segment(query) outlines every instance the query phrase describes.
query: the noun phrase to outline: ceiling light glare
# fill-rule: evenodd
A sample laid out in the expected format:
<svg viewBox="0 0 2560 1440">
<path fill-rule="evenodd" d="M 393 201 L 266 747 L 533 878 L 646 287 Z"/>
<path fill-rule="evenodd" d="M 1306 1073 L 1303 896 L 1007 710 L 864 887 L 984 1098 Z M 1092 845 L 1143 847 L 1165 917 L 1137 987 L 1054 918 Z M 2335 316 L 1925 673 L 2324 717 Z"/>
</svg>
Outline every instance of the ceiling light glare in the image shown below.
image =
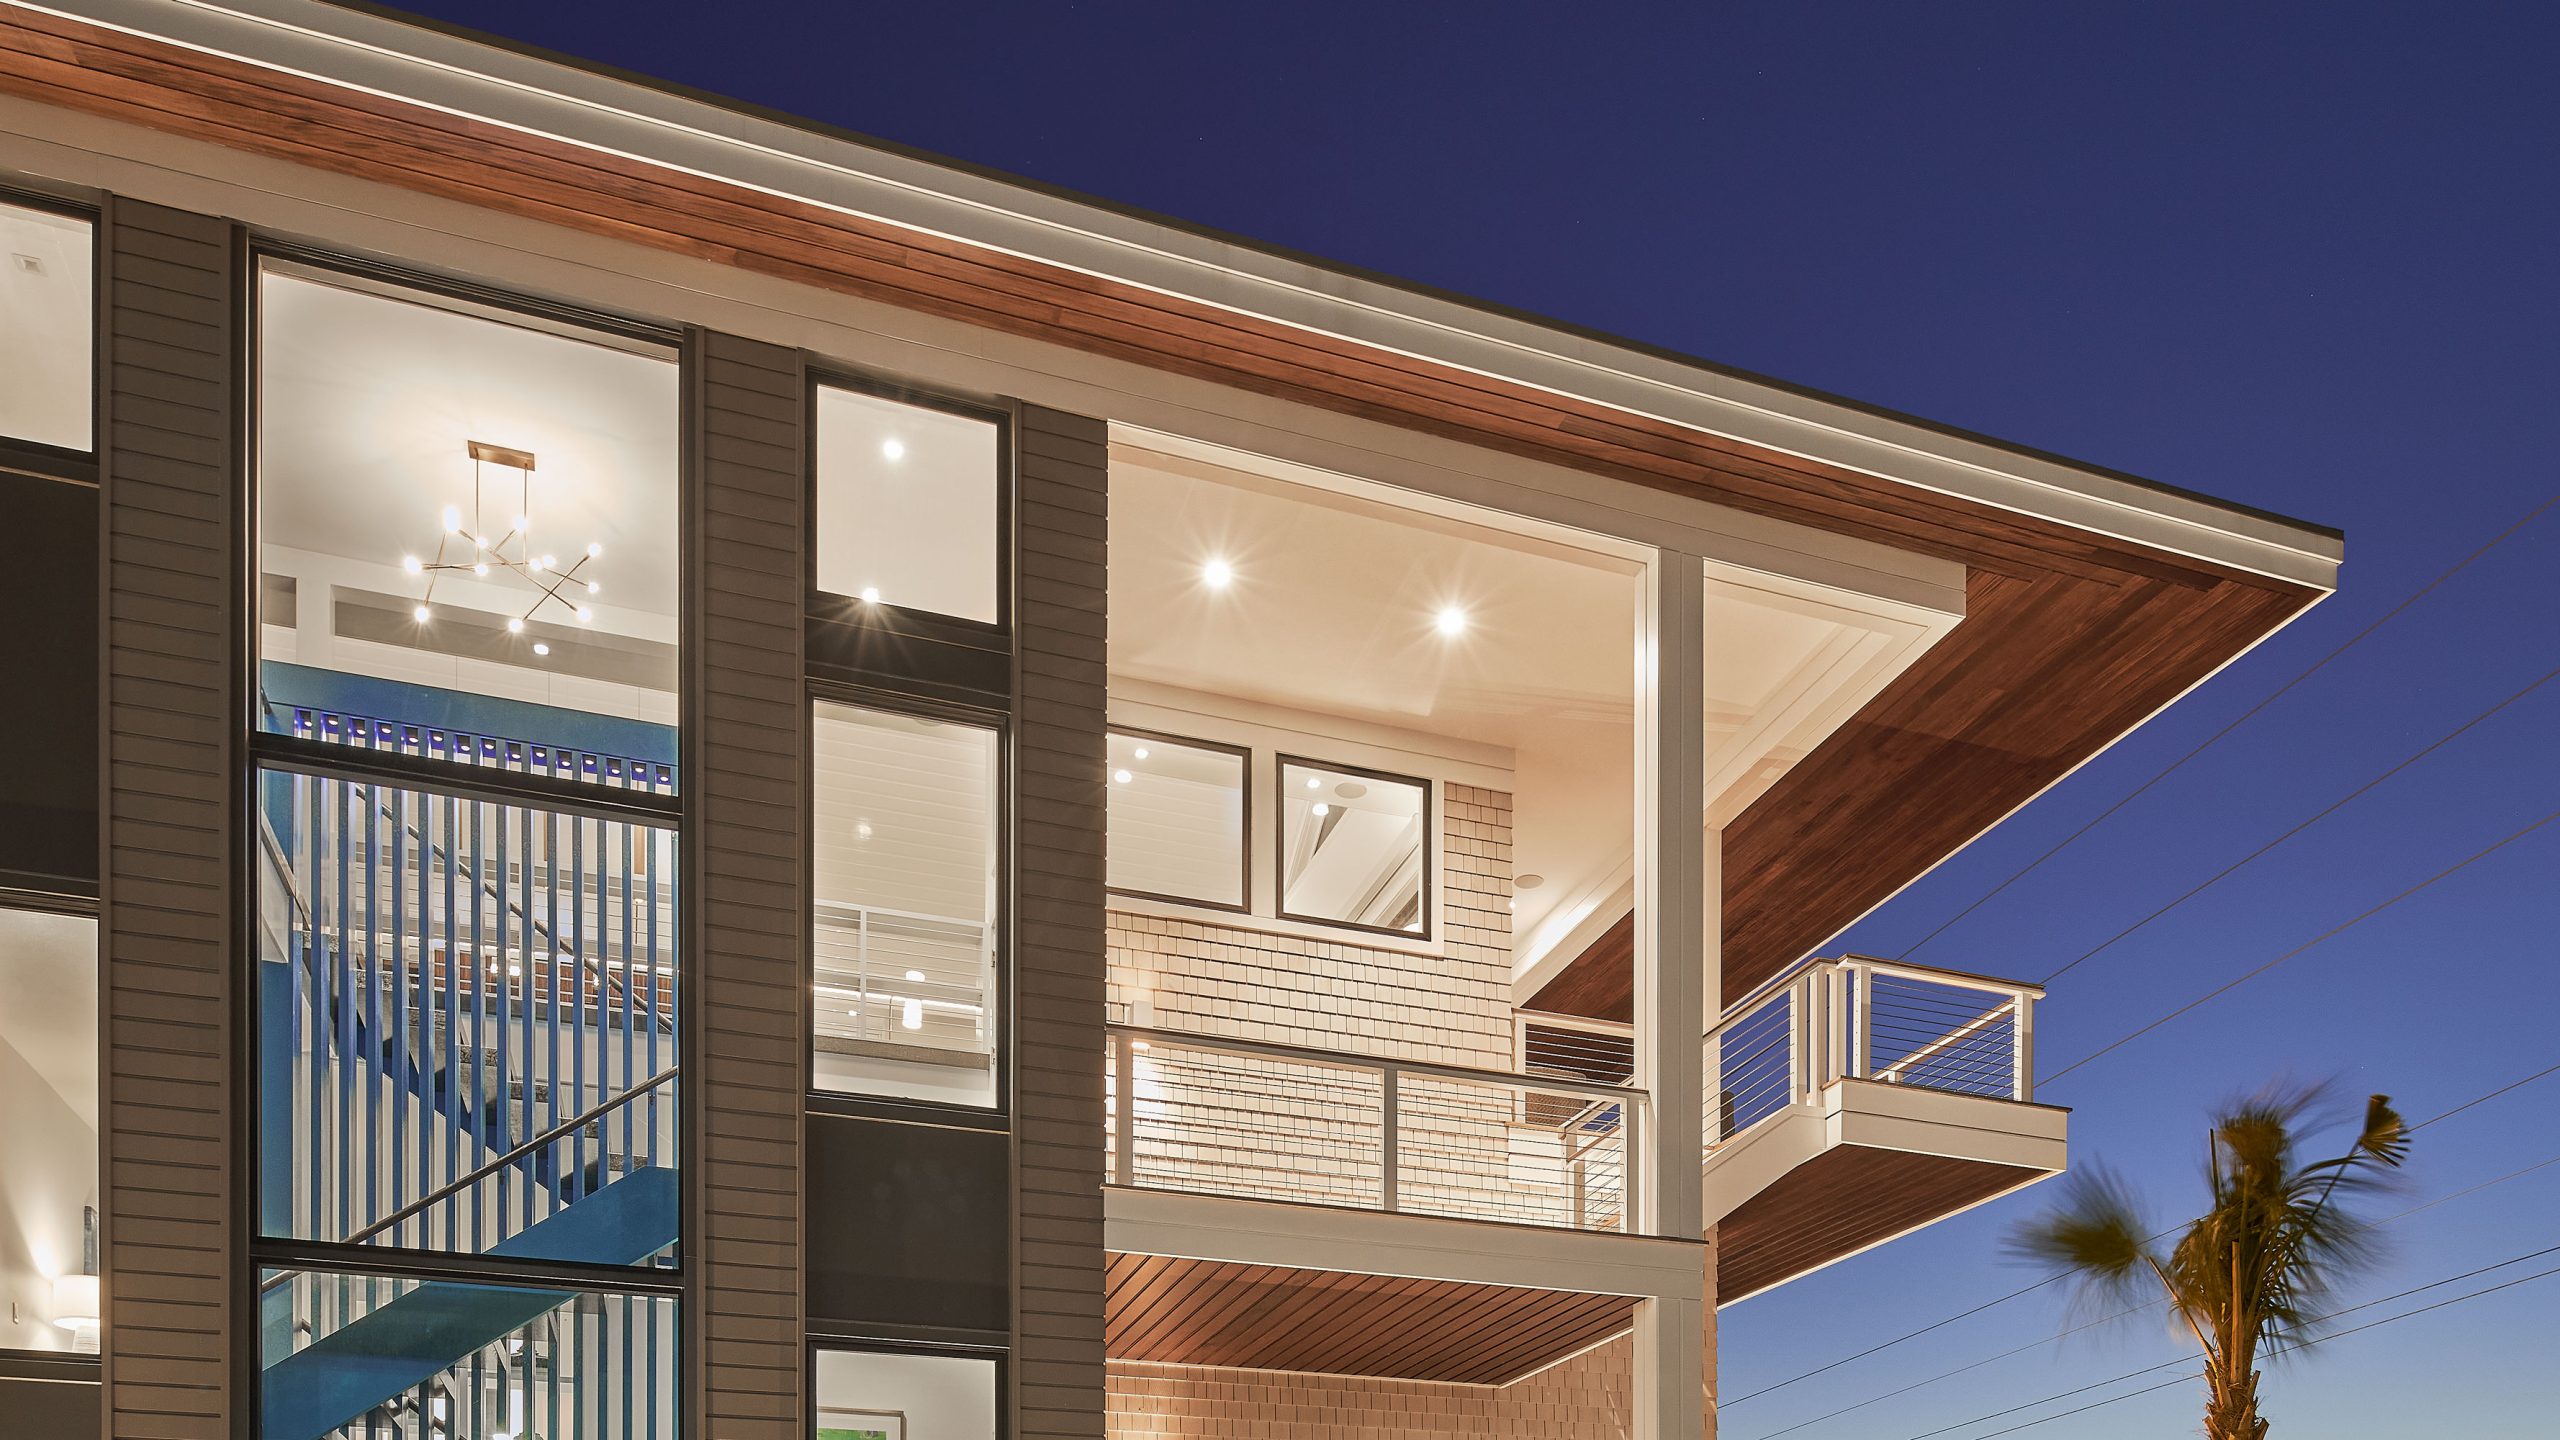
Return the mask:
<svg viewBox="0 0 2560 1440">
<path fill-rule="evenodd" d="M 520 514 L 514 517 L 513 525 L 516 533 L 522 535 L 529 533 L 530 521 L 529 516 Z"/>
<path fill-rule="evenodd" d="M 576 609 L 576 618 L 582 622 L 591 622 L 593 618 L 593 611 L 589 607 L 581 606 Z"/>
<path fill-rule="evenodd" d="M 422 624 L 429 621 L 432 613 L 429 606 L 421 604 L 413 608 L 413 619 Z"/>
<path fill-rule="evenodd" d="M 1467 629 L 1468 619 L 1466 612 L 1457 606 L 1443 606 L 1437 613 L 1434 623 L 1437 632 L 1445 637 L 1454 637 L 1463 633 Z"/>
<path fill-rule="evenodd" d="M 586 548 L 586 553 L 589 558 L 600 558 L 604 548 L 600 542 L 591 542 Z"/>
<path fill-rule="evenodd" d="M 472 568 L 475 575 L 485 577 L 489 572 L 489 567 L 486 562 L 476 562 Z"/>
<path fill-rule="evenodd" d="M 412 575 L 422 574 L 423 564 L 421 559 L 414 555 L 405 555 L 402 560 L 402 566 L 405 572 Z"/>
<path fill-rule="evenodd" d="M 459 533 L 461 529 L 461 517 L 458 507 L 450 505 L 443 508 L 442 518 L 445 531 L 449 534 Z"/>
<path fill-rule="evenodd" d="M 880 592 L 877 587 L 864 587 L 860 593 L 860 598 L 864 603 L 877 605 L 880 601 Z"/>
<path fill-rule="evenodd" d="M 507 628 L 510 633 L 520 633 L 525 629 L 524 621 L 519 617 L 511 617 L 507 622 Z"/>
<path fill-rule="evenodd" d="M 890 438 L 883 441 L 881 447 L 882 456 L 887 460 L 894 462 L 902 460 L 906 452 L 906 448 L 900 439 Z"/>
<path fill-rule="evenodd" d="M 1224 590 L 1232 583 L 1234 576 L 1233 568 L 1224 557 L 1213 557 L 1203 564 L 1201 574 L 1202 582 L 1211 590 Z"/>
<path fill-rule="evenodd" d="M 591 595 L 600 594 L 601 587 L 600 582 L 592 581 L 586 582 L 586 591 Z"/>
</svg>

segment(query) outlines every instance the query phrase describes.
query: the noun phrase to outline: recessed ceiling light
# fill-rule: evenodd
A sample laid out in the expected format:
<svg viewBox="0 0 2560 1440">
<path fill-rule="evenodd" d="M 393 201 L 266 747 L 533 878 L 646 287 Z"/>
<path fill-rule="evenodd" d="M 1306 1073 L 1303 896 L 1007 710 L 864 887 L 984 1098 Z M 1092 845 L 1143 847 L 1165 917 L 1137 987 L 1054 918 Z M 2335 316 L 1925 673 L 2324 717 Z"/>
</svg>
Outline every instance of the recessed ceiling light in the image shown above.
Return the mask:
<svg viewBox="0 0 2560 1440">
<path fill-rule="evenodd" d="M 1464 632 L 1468 624 L 1468 616 L 1464 610 L 1454 605 L 1442 607 L 1437 613 L 1434 624 L 1438 632 L 1445 637 L 1454 637 Z"/>
<path fill-rule="evenodd" d="M 885 459 L 894 462 L 902 459 L 906 452 L 906 448 L 901 440 L 894 438 L 883 440 L 880 451 Z"/>
<path fill-rule="evenodd" d="M 426 623 L 431 617 L 431 609 L 426 605 L 422 604 L 415 607 L 413 611 L 413 618 L 420 623 Z"/>
<path fill-rule="evenodd" d="M 1327 804 L 1319 802 L 1312 806 L 1312 814 L 1319 817 L 1328 816 L 1330 808 Z"/>
<path fill-rule="evenodd" d="M 922 982 L 926 976 L 919 970 L 911 969 L 905 972 L 905 978 L 911 982 Z"/>
<path fill-rule="evenodd" d="M 1308 790 L 1315 790 L 1321 788 L 1321 781 L 1320 777 L 1311 776 L 1306 779 L 1305 785 Z"/>
<path fill-rule="evenodd" d="M 1231 565 L 1224 557 L 1212 557 L 1201 567 L 1201 576 L 1203 583 L 1213 590 L 1223 590 L 1231 584 L 1235 574 Z"/>
<path fill-rule="evenodd" d="M 520 633 L 525 629 L 524 621 L 519 617 L 510 617 L 507 622 L 506 627 L 510 633 Z"/>
<path fill-rule="evenodd" d="M 550 652 L 550 648 L 547 643 L 538 642 L 532 647 L 535 655 L 540 656 L 547 656 Z"/>
<path fill-rule="evenodd" d="M 1125 785 L 1131 783 L 1133 778 L 1132 772 L 1124 768 L 1114 770 L 1112 777 L 1114 783 Z"/>
<path fill-rule="evenodd" d="M 1136 760 L 1143 761 L 1149 758 L 1150 752 L 1147 747 L 1139 746 L 1134 749 L 1133 755 Z"/>
<path fill-rule="evenodd" d="M 871 838 L 874 832 L 871 824 L 866 821 L 858 823 L 856 829 L 857 837 L 864 839 Z"/>
</svg>

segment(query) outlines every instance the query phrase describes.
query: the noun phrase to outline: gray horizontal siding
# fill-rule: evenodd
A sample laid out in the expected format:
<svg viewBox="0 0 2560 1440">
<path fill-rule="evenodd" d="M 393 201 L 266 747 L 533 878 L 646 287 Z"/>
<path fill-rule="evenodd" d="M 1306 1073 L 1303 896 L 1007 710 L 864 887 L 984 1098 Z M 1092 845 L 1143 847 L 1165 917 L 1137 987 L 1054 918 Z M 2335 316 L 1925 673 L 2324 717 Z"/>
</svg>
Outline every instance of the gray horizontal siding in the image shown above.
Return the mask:
<svg viewBox="0 0 2560 1440">
<path fill-rule="evenodd" d="M 690 958 L 697 1031 L 692 1164 L 697 1228 L 689 1243 L 699 1279 L 694 1358 L 695 1434 L 729 1440 L 795 1440 L 804 1434 L 804 1052 L 808 1012 L 805 856 L 803 641 L 805 379 L 798 353 L 713 332 L 699 336 L 692 419 L 697 459 L 693 615 L 695 821 L 687 842 L 699 939 Z"/>
<path fill-rule="evenodd" d="M 1104 422 L 1036 407 L 1023 408 L 1020 437 L 1015 796 L 1015 1122 L 1018 1177 L 1013 1431 L 1020 1440 L 1097 1440 L 1103 1433 L 1104 1390 L 1102 1206 L 1105 1054 L 1104 827 L 1106 740 L 1105 614 L 1107 478 Z"/>
<path fill-rule="evenodd" d="M 227 222 L 118 199 L 106 207 L 101 286 L 102 685 L 102 1110 L 106 1435 L 215 1438 L 230 1434 L 235 1401 L 228 1336 L 232 1334 L 234 857 L 231 808 L 241 711 L 234 648 L 240 589 L 239 476 L 233 376 L 237 250 Z"/>
</svg>

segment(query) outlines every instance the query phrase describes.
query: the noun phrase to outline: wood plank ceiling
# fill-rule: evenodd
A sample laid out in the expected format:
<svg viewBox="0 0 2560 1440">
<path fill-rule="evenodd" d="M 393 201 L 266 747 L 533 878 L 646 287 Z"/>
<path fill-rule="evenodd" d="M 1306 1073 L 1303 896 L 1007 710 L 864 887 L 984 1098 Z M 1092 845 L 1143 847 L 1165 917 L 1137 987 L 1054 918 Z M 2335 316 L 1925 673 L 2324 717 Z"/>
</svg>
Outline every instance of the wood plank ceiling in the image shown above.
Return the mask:
<svg viewBox="0 0 2560 1440">
<path fill-rule="evenodd" d="M 1148 1255 L 1113 1254 L 1109 1261 L 1106 1354 L 1112 1359 L 1492 1385 L 1507 1384 L 1623 1331 L 1631 1324 L 1635 1301 L 1629 1297 L 1273 1267 Z"/>
<path fill-rule="evenodd" d="M 1968 565 L 1969 618 L 1736 820 L 1726 833 L 1725 992 L 1733 998 L 1794 960 L 2317 598 L 2317 592 L 1498 379 L 450 114 L 52 16 L 12 9 L 0 17 L 0 91 L 831 291 L 884 302 L 1938 556 Z M 1607 975 L 1573 981 L 1597 996 L 1557 1007 L 1599 1014 L 1618 1004 Z"/>
<path fill-rule="evenodd" d="M 1760 1191 L 1721 1221 L 1716 1231 L 1718 1296 L 1728 1305 L 1925 1223 L 1930 1223 L 2045 1174 L 2039 1170 L 1912 1152 L 1844 1144 L 1830 1149 Z"/>
</svg>

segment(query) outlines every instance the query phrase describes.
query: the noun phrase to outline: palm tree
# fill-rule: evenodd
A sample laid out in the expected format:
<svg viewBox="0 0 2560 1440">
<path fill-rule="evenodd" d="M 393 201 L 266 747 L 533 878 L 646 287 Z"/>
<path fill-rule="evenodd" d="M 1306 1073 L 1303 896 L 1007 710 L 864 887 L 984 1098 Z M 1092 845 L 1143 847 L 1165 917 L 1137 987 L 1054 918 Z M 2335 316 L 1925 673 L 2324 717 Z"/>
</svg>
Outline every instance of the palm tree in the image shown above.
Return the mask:
<svg viewBox="0 0 2560 1440">
<path fill-rule="evenodd" d="M 2408 1128 L 2383 1095 L 2370 1096 L 2361 1128 L 2344 1154 L 2303 1164 L 2297 1152 L 2326 1093 L 2321 1087 L 2278 1086 L 2229 1106 L 2214 1119 L 2207 1162 L 2208 1208 L 2183 1226 L 2161 1231 L 2143 1222 L 2129 1187 L 2101 1168 L 2072 1176 L 2058 1208 L 2012 1232 L 2011 1250 L 2073 1279 L 2082 1301 L 2121 1311 L 2154 1286 L 2204 1351 L 2207 1392 L 2204 1434 L 2211 1440 L 2262 1440 L 2268 1425 L 2257 1410 L 2258 1355 L 2286 1352 L 2315 1340 L 2329 1293 L 2373 1259 L 2369 1225 L 2350 1211 L 2354 1199 L 2386 1184 L 2409 1150 Z M 2165 1253 L 2154 1247 L 2173 1233 L 2177 1240 Z"/>
</svg>

